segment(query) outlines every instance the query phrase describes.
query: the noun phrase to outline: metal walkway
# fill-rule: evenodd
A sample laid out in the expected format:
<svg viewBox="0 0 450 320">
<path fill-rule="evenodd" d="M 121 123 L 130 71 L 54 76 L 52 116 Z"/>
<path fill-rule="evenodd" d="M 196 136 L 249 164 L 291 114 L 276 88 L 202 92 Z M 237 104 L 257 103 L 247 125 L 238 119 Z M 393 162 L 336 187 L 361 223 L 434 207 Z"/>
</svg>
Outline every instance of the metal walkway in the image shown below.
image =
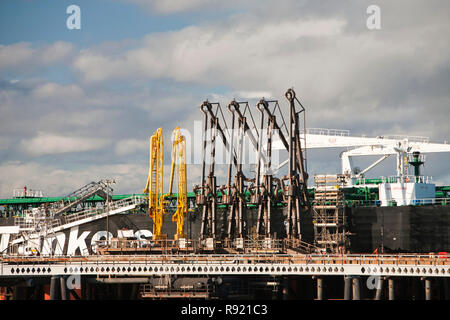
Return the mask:
<svg viewBox="0 0 450 320">
<path fill-rule="evenodd" d="M 106 200 L 109 198 L 110 201 L 111 199 L 112 190 L 109 186 L 106 181 L 102 180 L 96 182 L 92 182 L 84 186 L 68 195 L 58 202 L 53 204 L 51 208 L 55 210 L 54 214 L 56 215 L 63 214 L 92 196 L 97 195 Z"/>
<path fill-rule="evenodd" d="M 47 217 L 43 218 L 38 217 L 34 219 L 21 218 L 15 218 L 14 224 L 19 227 L 19 232 L 21 232 L 22 236 L 12 241 L 13 246 L 23 242 L 26 239 L 34 238 L 32 236 L 47 236 L 71 227 L 89 222 L 125 212 L 134 209 L 139 205 L 145 202 L 145 197 L 133 196 L 125 199 L 112 202 L 109 205 L 102 208 L 93 208 L 68 215 L 52 219 Z"/>
</svg>

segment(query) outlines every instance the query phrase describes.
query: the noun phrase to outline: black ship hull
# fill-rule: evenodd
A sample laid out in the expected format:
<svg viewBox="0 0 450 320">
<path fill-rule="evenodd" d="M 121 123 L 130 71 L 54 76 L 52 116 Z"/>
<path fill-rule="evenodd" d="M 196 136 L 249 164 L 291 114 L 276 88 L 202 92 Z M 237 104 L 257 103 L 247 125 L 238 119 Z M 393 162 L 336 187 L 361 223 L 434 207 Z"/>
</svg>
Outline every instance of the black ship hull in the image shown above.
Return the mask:
<svg viewBox="0 0 450 320">
<path fill-rule="evenodd" d="M 434 253 L 450 251 L 450 207 L 429 205 L 431 206 L 373 207 L 350 207 L 345 209 L 348 219 L 348 230 L 352 235 L 350 239 L 350 253 L 372 253 L 376 250 L 380 253 Z M 147 214 L 142 213 L 117 214 L 107 219 L 103 218 L 66 229 L 52 235 L 58 240 L 51 243 L 53 251 L 63 255 L 83 255 L 95 253 L 97 241 L 106 240 L 107 229 L 110 237 L 118 237 L 118 230 L 124 229 L 133 230 L 134 236 L 138 239 L 152 239 L 153 221 Z M 200 238 L 201 222 L 201 213 L 195 213 L 188 216 L 185 223 L 185 232 L 190 239 L 196 239 Z M 273 237 L 280 239 L 286 236 L 284 220 L 285 216 L 281 210 L 273 212 L 271 233 Z M 303 240 L 313 243 L 313 226 L 311 216 L 305 215 L 302 222 Z M 248 210 L 243 228 L 246 235 L 254 234 L 256 227 L 256 214 L 255 210 Z M 227 222 L 225 218 L 226 212 L 218 210 L 218 228 L 217 232 L 222 238 L 226 238 Z M 176 229 L 176 224 L 167 218 L 162 228 L 168 239 L 173 239 Z M 2 252 L 9 245 L 5 242 L 10 242 L 14 237 L 10 235 L 0 234 Z M 0 226 L 14 226 L 14 218 L 1 218 Z M 45 243 L 41 243 L 41 251 L 45 253 Z"/>
</svg>

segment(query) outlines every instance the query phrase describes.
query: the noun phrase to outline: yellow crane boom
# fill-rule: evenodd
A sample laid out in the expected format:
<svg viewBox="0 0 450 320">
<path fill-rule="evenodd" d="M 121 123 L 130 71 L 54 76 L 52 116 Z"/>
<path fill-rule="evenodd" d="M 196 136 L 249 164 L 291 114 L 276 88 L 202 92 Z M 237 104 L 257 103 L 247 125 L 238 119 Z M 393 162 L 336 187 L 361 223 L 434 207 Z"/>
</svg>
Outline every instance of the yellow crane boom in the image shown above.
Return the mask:
<svg viewBox="0 0 450 320">
<path fill-rule="evenodd" d="M 166 235 L 162 233 L 162 227 L 166 211 L 166 198 L 172 197 L 172 189 L 175 170 L 176 168 L 177 184 L 177 208 L 172 217 L 172 221 L 177 223 L 177 230 L 174 239 L 176 240 L 187 237 L 184 233 L 184 223 L 187 211 L 187 183 L 185 153 L 186 147 L 185 138 L 182 134 L 178 126 L 173 132 L 172 147 L 172 155 L 170 181 L 168 194 L 163 194 L 163 174 L 164 148 L 162 132 L 160 127 L 150 139 L 150 164 L 147 182 L 143 193 L 149 195 L 149 205 L 148 209 L 149 215 L 153 220 L 153 239 L 157 240 L 166 239 Z"/>
<path fill-rule="evenodd" d="M 166 235 L 162 234 L 162 228 L 165 210 L 163 190 L 163 170 L 164 148 L 162 130 L 160 127 L 150 139 L 150 162 L 148 178 L 145 189 L 143 191 L 144 194 L 148 194 L 149 198 L 149 205 L 148 207 L 149 217 L 153 219 L 153 239 L 157 240 L 166 238 Z"/>
<path fill-rule="evenodd" d="M 187 211 L 187 184 L 186 169 L 185 152 L 186 148 L 185 137 L 182 135 L 179 126 L 173 131 L 172 146 L 172 151 L 171 172 L 168 196 L 172 196 L 172 190 L 175 167 L 176 165 L 177 179 L 177 208 L 172 217 L 172 221 L 177 223 L 177 231 L 174 237 L 175 240 L 187 237 L 184 233 L 184 223 Z"/>
</svg>

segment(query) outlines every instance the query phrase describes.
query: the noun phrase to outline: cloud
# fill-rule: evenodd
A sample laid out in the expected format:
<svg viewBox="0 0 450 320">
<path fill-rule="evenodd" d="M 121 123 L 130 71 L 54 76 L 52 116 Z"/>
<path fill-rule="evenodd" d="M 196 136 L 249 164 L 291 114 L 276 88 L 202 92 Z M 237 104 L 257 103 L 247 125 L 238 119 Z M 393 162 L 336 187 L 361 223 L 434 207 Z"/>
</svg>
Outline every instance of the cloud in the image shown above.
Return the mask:
<svg viewBox="0 0 450 320">
<path fill-rule="evenodd" d="M 7 198 L 12 197 L 13 189 L 27 187 L 34 190 L 42 190 L 45 196 L 63 196 L 92 181 L 97 181 L 108 178 L 115 179 L 117 184 L 113 185 L 114 194 L 135 193 L 140 193 L 145 185 L 148 169 L 143 165 L 130 164 L 100 165 L 95 165 L 87 166 L 81 169 L 63 168 L 32 162 L 26 163 L 18 161 L 11 161 L 6 163 L 0 164 L 0 175 L 2 178 L 0 181 L 0 198 Z"/>
<path fill-rule="evenodd" d="M 105 139 L 65 136 L 43 132 L 38 132 L 36 137 L 22 140 L 20 144 L 20 148 L 29 155 L 36 156 L 51 154 L 57 154 L 73 152 L 78 152 L 91 151 L 105 147 L 109 142 Z"/>
<path fill-rule="evenodd" d="M 194 123 L 203 119 L 198 107 L 205 99 L 220 102 L 223 108 L 234 98 L 249 100 L 251 108 L 262 97 L 280 100 L 281 108 L 286 107 L 285 90 L 293 86 L 306 109 L 308 127 L 350 129 L 352 134 L 380 135 L 401 134 L 430 136 L 432 141 L 450 140 L 449 86 L 450 80 L 450 43 L 447 38 L 450 28 L 447 15 L 449 4 L 439 1 L 378 1 L 382 11 L 382 30 L 370 31 L 365 27 L 367 1 L 326 2 L 291 0 L 281 2 L 265 1 L 189 1 L 129 0 L 151 10 L 151 14 L 179 15 L 185 27 L 179 28 L 179 23 L 170 24 L 171 31 L 150 33 L 141 38 L 102 42 L 79 51 L 67 42 L 39 45 L 24 42 L 0 46 L 0 73 L 13 75 L 0 83 L 0 150 L 9 150 L 0 154 L 0 168 L 11 171 L 0 181 L 8 191 L 12 182 L 41 181 L 25 174 L 41 177 L 50 194 L 60 193 L 57 184 L 69 192 L 103 174 L 109 177 L 117 173 L 121 176 L 120 190 L 140 190 L 145 183 L 148 167 L 148 139 L 159 126 L 163 128 L 166 142 L 176 125 L 193 132 Z M 338 155 L 330 157 L 312 157 L 308 166 L 314 173 L 339 171 Z M 48 75 L 45 69 L 63 63 L 74 73 L 68 78 L 71 83 L 58 83 L 45 79 Z M 193 165 L 189 167 L 189 180 L 198 183 L 200 167 Z M 446 173 L 447 156 L 432 174 Z M 46 156 L 46 165 L 32 163 L 34 157 Z M 30 162 L 13 168 L 17 159 Z M 170 143 L 166 143 L 165 154 L 170 155 Z M 33 71 L 33 78 L 21 77 Z M 192 150 L 192 154 L 199 155 L 202 150 Z M 64 176 L 76 177 L 72 182 Z M 194 139 L 202 139 L 198 132 Z M 219 171 L 223 178 L 227 171 Z"/>
<path fill-rule="evenodd" d="M 146 9 L 162 14 L 173 14 L 177 13 L 193 11 L 197 10 L 214 9 L 216 10 L 230 7 L 237 4 L 242 4 L 247 1 L 239 0 L 241 1 L 231 0 L 226 1 L 214 0 L 172 0 L 168 1 L 162 0 L 124 0 L 127 2 L 134 3 Z"/>
<path fill-rule="evenodd" d="M 8 149 L 8 148 L 10 144 L 9 139 L 5 137 L 0 137 L 0 150 L 4 150 Z"/>
<path fill-rule="evenodd" d="M 121 140 L 116 143 L 115 151 L 117 155 L 121 155 L 121 156 L 135 153 L 136 151 L 140 151 L 148 149 L 149 145 L 148 147 L 149 142 L 144 140 L 130 139 L 123 139 L 125 140 Z"/>
<path fill-rule="evenodd" d="M 96 82 L 110 80 L 138 78 L 168 78 L 182 82 L 228 84 L 233 82 L 242 83 L 259 76 L 261 72 L 261 61 L 267 59 L 265 66 L 268 73 L 275 71 L 281 61 L 287 57 L 281 48 L 304 37 L 329 37 L 340 33 L 345 24 L 344 20 L 330 19 L 308 20 L 295 19 L 290 21 L 263 23 L 259 21 L 253 21 L 235 24 L 230 26 L 216 25 L 210 25 L 201 27 L 190 26 L 178 31 L 146 35 L 139 48 L 126 51 L 120 55 L 115 54 L 109 55 L 91 50 L 82 51 L 73 64 L 75 70 L 85 82 Z M 290 64 L 283 61 L 280 72 L 286 71 Z M 262 78 L 258 82 L 265 82 Z"/>
<path fill-rule="evenodd" d="M 54 44 L 33 47 L 31 43 L 25 42 L 21 42 L 8 45 L 0 45 L 0 70 L 6 71 L 10 71 L 14 73 L 28 73 L 37 69 L 57 64 L 63 62 L 67 62 L 70 57 L 74 54 L 74 47 L 71 43 L 60 41 L 53 43 Z"/>
<path fill-rule="evenodd" d="M 56 83 L 48 82 L 43 84 L 42 84 L 33 89 L 32 94 L 33 98 L 41 100 L 62 99 L 70 100 L 73 99 L 79 99 L 83 97 L 83 90 L 79 86 L 74 84 L 68 85 L 61 85 Z"/>
</svg>

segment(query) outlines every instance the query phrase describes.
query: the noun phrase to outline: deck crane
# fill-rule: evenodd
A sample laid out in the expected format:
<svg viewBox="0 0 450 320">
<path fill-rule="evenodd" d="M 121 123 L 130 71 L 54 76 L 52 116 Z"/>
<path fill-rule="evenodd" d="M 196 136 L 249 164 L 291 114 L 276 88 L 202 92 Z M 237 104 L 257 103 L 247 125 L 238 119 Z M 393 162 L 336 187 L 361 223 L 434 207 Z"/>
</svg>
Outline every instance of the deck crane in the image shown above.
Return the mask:
<svg viewBox="0 0 450 320">
<path fill-rule="evenodd" d="M 174 128 L 172 139 L 172 148 L 171 171 L 170 177 L 169 192 L 166 196 L 171 197 L 172 193 L 173 179 L 176 165 L 177 185 L 177 208 L 172 217 L 172 221 L 177 223 L 177 231 L 173 238 L 176 240 L 186 238 L 184 231 L 184 222 L 187 211 L 187 183 L 186 168 L 185 153 L 186 147 L 185 138 L 180 131 L 180 127 Z"/>
<path fill-rule="evenodd" d="M 163 137 L 161 128 L 159 128 L 150 139 L 150 161 L 149 172 L 146 186 L 143 191 L 144 194 L 148 194 L 149 200 L 148 213 L 149 211 L 149 217 L 153 219 L 153 240 L 161 240 L 166 238 L 166 234 L 162 234 L 162 228 L 165 210 L 165 196 L 163 193 L 163 171 L 164 149 Z"/>
</svg>

